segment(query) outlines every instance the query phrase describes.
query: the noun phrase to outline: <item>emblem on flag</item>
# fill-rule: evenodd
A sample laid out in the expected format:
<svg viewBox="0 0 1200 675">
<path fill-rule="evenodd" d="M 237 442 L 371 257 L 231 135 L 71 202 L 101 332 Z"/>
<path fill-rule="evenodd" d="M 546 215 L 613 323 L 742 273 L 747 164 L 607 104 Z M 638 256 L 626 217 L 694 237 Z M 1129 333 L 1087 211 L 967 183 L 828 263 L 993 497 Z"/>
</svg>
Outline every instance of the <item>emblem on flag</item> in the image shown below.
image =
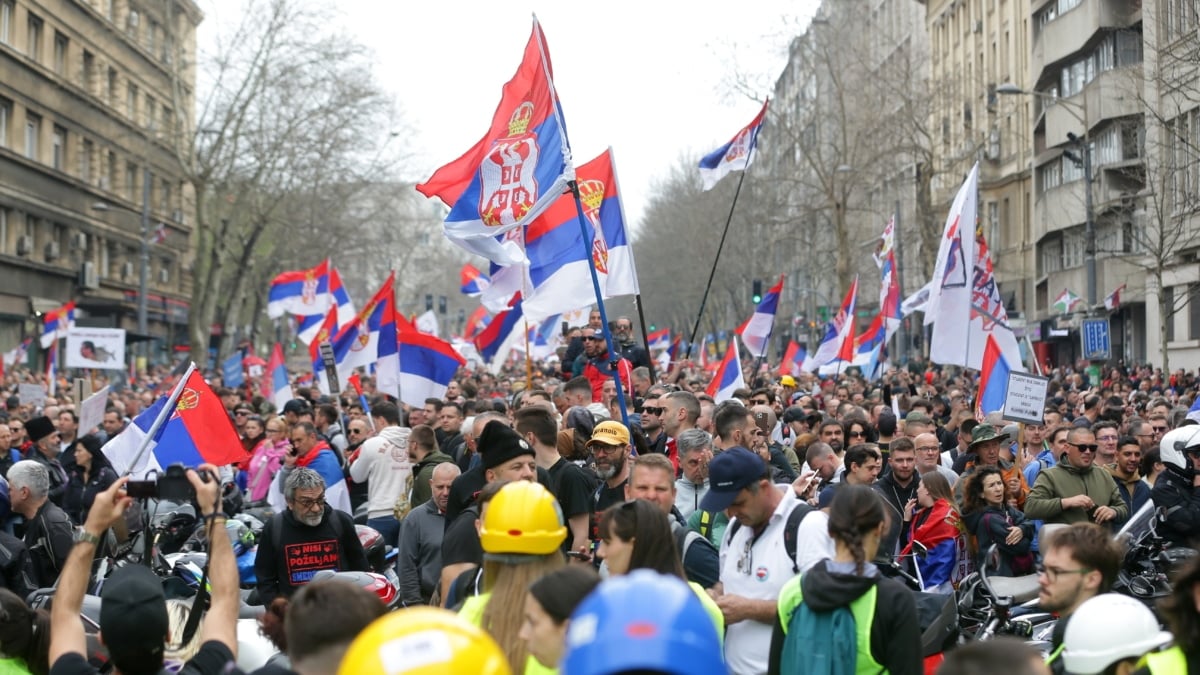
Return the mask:
<svg viewBox="0 0 1200 675">
<path fill-rule="evenodd" d="M 508 123 L 509 136 L 498 140 L 485 157 L 479 168 L 481 191 L 479 209 L 482 222 L 489 227 L 509 226 L 518 223 L 530 212 L 538 197 L 538 186 L 532 167 L 536 167 L 539 155 L 539 148 L 536 135 L 528 131 L 535 110 L 532 102 L 524 101 L 514 111 Z"/>
</svg>

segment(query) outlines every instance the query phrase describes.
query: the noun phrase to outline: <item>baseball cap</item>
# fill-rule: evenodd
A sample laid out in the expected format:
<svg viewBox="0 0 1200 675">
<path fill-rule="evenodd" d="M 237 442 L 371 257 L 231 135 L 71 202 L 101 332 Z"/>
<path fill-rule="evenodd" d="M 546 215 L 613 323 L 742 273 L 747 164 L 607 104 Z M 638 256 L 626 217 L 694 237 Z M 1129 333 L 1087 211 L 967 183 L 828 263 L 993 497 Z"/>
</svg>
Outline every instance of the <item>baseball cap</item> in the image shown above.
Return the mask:
<svg viewBox="0 0 1200 675">
<path fill-rule="evenodd" d="M 282 412 L 287 413 L 299 414 L 309 410 L 309 406 L 307 401 L 303 399 L 298 398 L 289 400 L 284 406 Z"/>
<path fill-rule="evenodd" d="M 743 447 L 735 446 L 719 453 L 709 462 L 709 473 L 710 489 L 701 501 L 700 508 L 705 511 L 720 512 L 728 508 L 736 498 L 740 491 L 756 483 L 768 470 L 761 457 Z"/>
<path fill-rule="evenodd" d="M 611 420 L 606 420 L 596 425 L 590 439 L 587 443 L 588 448 L 595 443 L 602 443 L 613 446 L 625 446 L 629 444 L 630 440 L 630 432 L 622 423 Z"/>
<path fill-rule="evenodd" d="M 128 565 L 115 570 L 104 584 L 99 619 L 101 633 L 113 663 L 121 672 L 136 675 L 143 673 L 156 673 L 162 668 L 165 645 L 169 629 L 169 620 L 162 583 L 149 569 L 141 565 Z"/>
</svg>

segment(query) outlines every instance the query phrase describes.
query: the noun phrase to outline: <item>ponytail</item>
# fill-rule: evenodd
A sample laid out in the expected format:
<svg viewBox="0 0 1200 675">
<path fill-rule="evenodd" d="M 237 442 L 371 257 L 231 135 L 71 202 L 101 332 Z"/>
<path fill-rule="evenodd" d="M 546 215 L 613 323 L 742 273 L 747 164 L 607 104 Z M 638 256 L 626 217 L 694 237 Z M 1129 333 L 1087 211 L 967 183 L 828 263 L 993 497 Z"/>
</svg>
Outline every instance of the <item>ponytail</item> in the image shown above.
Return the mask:
<svg viewBox="0 0 1200 675">
<path fill-rule="evenodd" d="M 848 548 L 853 556 L 856 564 L 856 573 L 861 575 L 867 561 L 863 543 L 864 535 L 876 529 L 887 520 L 881 499 L 874 490 L 868 487 L 843 484 L 836 489 L 830 509 L 828 527 L 828 534 Z"/>
</svg>

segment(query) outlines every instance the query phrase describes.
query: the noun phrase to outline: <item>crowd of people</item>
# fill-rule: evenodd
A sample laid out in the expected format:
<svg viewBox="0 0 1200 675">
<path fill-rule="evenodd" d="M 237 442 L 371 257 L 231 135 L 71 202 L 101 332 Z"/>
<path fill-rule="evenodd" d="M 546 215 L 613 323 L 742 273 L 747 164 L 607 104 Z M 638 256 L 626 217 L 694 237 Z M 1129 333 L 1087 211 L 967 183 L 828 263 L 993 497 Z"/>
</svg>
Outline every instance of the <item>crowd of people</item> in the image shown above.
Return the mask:
<svg viewBox="0 0 1200 675">
<path fill-rule="evenodd" d="M 462 371 L 442 397 L 407 406 L 378 394 L 365 374 L 363 398 L 331 397 L 303 387 L 279 410 L 254 391 L 213 386 L 243 442 L 243 463 L 188 472 L 206 532 L 219 532 L 235 504 L 273 512 L 258 539 L 255 598 L 263 607 L 261 630 L 282 653 L 260 672 L 508 672 L 814 673 L 814 662 L 903 675 L 925 671 L 914 595 L 895 577 L 897 567 L 913 575 L 927 592 L 949 594 L 971 573 L 984 566 L 1000 576 L 1038 575 L 1040 607 L 1059 616 L 1048 665 L 1055 672 L 1100 673 L 1200 665 L 1195 565 L 1177 580 L 1171 602 L 1160 611 L 1176 637 L 1158 630 L 1153 614 L 1125 639 L 1104 639 L 1104 621 L 1124 600 L 1109 593 L 1124 553 L 1112 534 L 1147 502 L 1164 508 L 1160 531 L 1173 543 L 1190 547 L 1200 530 L 1200 426 L 1187 416 L 1198 387 L 1194 374 L 1115 368 L 1091 382 L 1082 368 L 1052 370 L 1043 423 L 1018 425 L 974 411 L 975 380 L 966 372 L 912 363 L 869 383 L 855 368 L 831 378 L 778 372 L 748 360 L 749 383 L 720 403 L 705 393 L 710 372 L 686 359 L 657 370 L 622 316 L 611 350 L 597 324 L 579 327 L 554 361 L 494 373 Z M 169 382 L 164 371 L 111 395 L 101 426 L 80 430 L 77 404 L 63 386 L 35 406 L 9 396 L 0 433 L 5 527 L 0 532 L 0 617 L 0 649 L 17 672 L 92 673 L 79 612 L 96 557 L 128 528 L 130 500 L 103 450 Z M 104 585 L 99 628 L 112 663 L 123 674 L 155 673 L 173 659 L 162 582 L 142 566 L 115 571 Z M 227 536 L 208 536 L 210 605 L 189 657 L 174 659 L 188 673 L 229 672 L 239 643 L 233 629 L 244 599 Z M 395 548 L 400 611 L 388 615 L 374 594 L 337 581 L 313 581 L 322 570 L 367 571 L 373 568 L 355 530 L 356 516 Z M 989 657 L 987 644 L 953 649 L 942 668 L 945 673 L 1040 671 L 1022 650 Z M 22 601 L 35 589 L 58 585 L 52 615 L 30 611 Z M 435 630 L 446 642 L 397 650 L 396 643 Z M 661 640 L 663 648 L 638 649 L 636 640 Z"/>
</svg>

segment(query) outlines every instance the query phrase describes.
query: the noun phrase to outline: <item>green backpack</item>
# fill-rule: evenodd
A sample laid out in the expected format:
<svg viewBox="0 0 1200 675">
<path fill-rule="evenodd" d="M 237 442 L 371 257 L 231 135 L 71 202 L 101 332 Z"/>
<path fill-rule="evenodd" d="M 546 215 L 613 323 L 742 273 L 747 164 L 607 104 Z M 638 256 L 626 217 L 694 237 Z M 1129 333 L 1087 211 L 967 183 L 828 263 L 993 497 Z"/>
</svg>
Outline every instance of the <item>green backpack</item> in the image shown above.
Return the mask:
<svg viewBox="0 0 1200 675">
<path fill-rule="evenodd" d="M 782 652 L 780 672 L 796 675 L 855 675 L 857 669 L 858 653 L 856 621 L 849 607 L 841 607 L 829 612 L 815 612 L 802 601 L 793 612 L 789 621 Z M 867 593 L 875 593 L 874 588 Z"/>
</svg>

